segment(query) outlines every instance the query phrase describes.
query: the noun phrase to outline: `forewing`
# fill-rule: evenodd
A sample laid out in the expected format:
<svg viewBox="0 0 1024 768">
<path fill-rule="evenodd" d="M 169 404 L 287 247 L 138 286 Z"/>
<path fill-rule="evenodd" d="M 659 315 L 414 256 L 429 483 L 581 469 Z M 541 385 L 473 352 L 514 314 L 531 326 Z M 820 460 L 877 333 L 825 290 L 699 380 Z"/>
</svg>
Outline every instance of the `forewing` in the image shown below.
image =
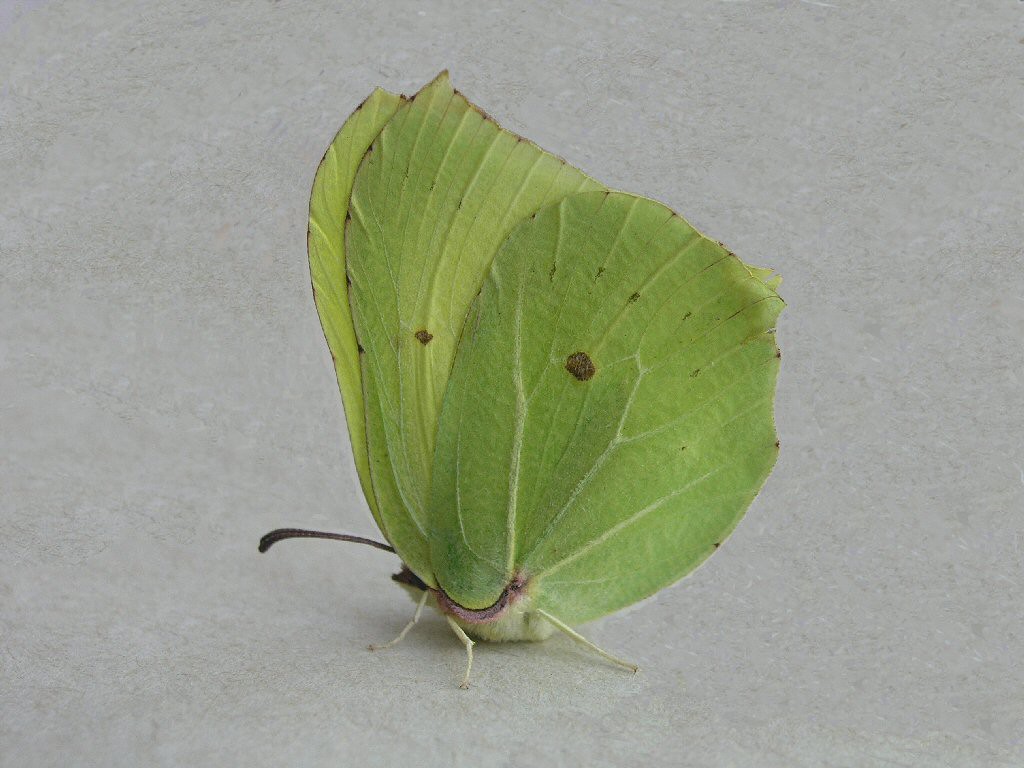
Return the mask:
<svg viewBox="0 0 1024 768">
<path fill-rule="evenodd" d="M 314 298 L 325 336 L 331 352 L 342 397 L 355 462 L 363 491 L 379 528 L 387 535 L 372 488 L 366 444 L 366 431 L 359 357 L 346 284 L 344 226 L 348 212 L 352 185 L 361 160 L 375 138 L 403 101 L 402 97 L 378 88 L 348 119 L 329 146 L 316 172 L 309 205 L 308 251 Z"/>
<path fill-rule="evenodd" d="M 498 252 L 461 343 L 441 417 L 430 508 L 435 576 L 448 595 L 467 608 L 493 604 L 516 571 L 529 578 L 536 605 L 569 622 L 587 621 L 644 598 L 695 568 L 731 531 L 763 483 L 778 454 L 772 411 L 778 360 L 773 328 L 783 304 L 773 289 L 721 245 L 704 237 L 660 203 L 621 193 L 588 193 L 567 198 L 518 227 Z"/>
<path fill-rule="evenodd" d="M 515 224 L 541 207 L 580 190 L 601 188 L 578 170 L 497 125 L 453 89 L 445 72 L 396 112 L 380 134 L 357 173 L 346 237 L 352 302 L 357 338 L 365 351 L 362 362 L 370 468 L 375 494 L 394 536 L 416 542 L 416 549 L 398 552 L 414 572 L 431 584 L 426 511 L 439 411 L 468 309 L 498 248 Z"/>
</svg>

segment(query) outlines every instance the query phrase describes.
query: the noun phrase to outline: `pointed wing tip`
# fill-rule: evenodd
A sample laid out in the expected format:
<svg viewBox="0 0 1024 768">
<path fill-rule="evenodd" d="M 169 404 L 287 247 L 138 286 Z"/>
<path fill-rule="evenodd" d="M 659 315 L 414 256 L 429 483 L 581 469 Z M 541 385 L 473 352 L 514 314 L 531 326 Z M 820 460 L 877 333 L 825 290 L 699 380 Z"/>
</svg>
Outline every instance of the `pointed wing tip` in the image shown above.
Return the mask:
<svg viewBox="0 0 1024 768">
<path fill-rule="evenodd" d="M 426 90 L 432 87 L 439 86 L 446 86 L 451 87 L 450 84 L 451 80 L 448 68 L 443 68 L 439 73 L 424 86 L 421 90 Z"/>
<path fill-rule="evenodd" d="M 744 263 L 745 267 L 751 275 L 759 280 L 768 288 L 777 294 L 778 288 L 782 282 L 782 276 L 776 273 L 774 269 L 770 267 L 759 267 L 749 264 Z"/>
<path fill-rule="evenodd" d="M 403 102 L 409 100 L 409 97 L 403 94 L 392 92 L 380 86 L 376 86 L 372 91 L 360 104 L 353 113 L 354 114 L 360 110 L 370 102 L 378 100 L 384 100 L 388 101 L 397 100 Z"/>
</svg>

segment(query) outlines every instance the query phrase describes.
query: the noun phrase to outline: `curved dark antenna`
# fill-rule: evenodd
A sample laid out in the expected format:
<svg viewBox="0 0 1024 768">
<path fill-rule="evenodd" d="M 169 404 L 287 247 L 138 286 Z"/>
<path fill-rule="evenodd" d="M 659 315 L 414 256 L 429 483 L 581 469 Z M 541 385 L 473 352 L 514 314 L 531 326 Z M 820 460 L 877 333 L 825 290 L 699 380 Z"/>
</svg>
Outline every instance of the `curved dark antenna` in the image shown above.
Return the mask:
<svg viewBox="0 0 1024 768">
<path fill-rule="evenodd" d="M 290 538 L 316 538 L 365 544 L 394 554 L 394 548 L 387 544 L 370 539 L 354 535 L 333 533 L 293 528 L 280 528 L 269 532 L 261 538 L 258 548 L 260 553 L 266 552 L 271 546 L 279 541 Z"/>
</svg>

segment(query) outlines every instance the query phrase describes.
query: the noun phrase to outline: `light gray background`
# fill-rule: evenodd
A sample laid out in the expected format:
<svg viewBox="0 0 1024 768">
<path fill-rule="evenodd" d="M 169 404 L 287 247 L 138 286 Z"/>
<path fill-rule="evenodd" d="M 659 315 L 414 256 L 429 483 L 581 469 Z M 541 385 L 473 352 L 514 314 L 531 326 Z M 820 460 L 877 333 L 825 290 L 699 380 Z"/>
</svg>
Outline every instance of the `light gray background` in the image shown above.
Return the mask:
<svg viewBox="0 0 1024 768">
<path fill-rule="evenodd" d="M 12 3 L 0 10 L 0 498 L 2 510 L 0 754 L 2 765 L 364 765 L 1023 766 L 1024 362 L 1023 2 L 853 1 L 550 3 L 530 9 L 477 3 Z M 611 185 L 663 200 L 746 259 L 784 274 L 778 468 L 734 536 L 702 570 L 650 602 L 587 627 L 594 640 L 644 666 L 634 678 L 557 638 L 538 646 L 478 646 L 474 688 L 456 690 L 464 654 L 439 617 L 430 617 L 395 651 L 371 655 L 364 645 L 390 637 L 411 614 L 411 603 L 388 579 L 397 562 L 381 552 L 324 543 L 290 543 L 259 557 L 257 536 L 284 523 L 375 534 L 355 477 L 329 357 L 313 306 L 304 250 L 308 190 L 321 153 L 345 117 L 376 84 L 410 93 L 447 65 L 457 86 L 502 121 Z"/>
</svg>

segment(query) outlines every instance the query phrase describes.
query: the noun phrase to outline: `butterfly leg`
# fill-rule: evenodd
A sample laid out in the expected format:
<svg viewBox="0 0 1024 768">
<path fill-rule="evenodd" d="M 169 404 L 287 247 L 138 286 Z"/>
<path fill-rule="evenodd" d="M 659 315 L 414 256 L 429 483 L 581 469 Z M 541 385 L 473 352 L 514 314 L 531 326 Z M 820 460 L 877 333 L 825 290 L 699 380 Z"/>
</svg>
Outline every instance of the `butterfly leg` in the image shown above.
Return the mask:
<svg viewBox="0 0 1024 768">
<path fill-rule="evenodd" d="M 371 651 L 382 650 L 390 648 L 398 644 L 418 621 L 429 594 L 425 589 L 420 599 L 413 617 L 393 640 L 382 644 L 371 644 L 368 646 Z"/>
<path fill-rule="evenodd" d="M 458 638 L 463 642 L 467 655 L 467 664 L 465 674 L 463 679 L 459 686 L 462 689 L 469 689 L 469 682 L 473 659 L 473 654 L 472 650 L 474 643 L 465 632 L 452 617 L 446 615 L 446 619 Z"/>
<path fill-rule="evenodd" d="M 567 635 L 576 642 L 593 651 L 602 657 L 614 663 L 624 667 L 635 673 L 640 669 L 637 665 L 626 661 L 615 656 L 605 651 L 587 639 L 558 619 L 544 611 L 538 609 L 537 612 L 555 627 Z"/>
</svg>

